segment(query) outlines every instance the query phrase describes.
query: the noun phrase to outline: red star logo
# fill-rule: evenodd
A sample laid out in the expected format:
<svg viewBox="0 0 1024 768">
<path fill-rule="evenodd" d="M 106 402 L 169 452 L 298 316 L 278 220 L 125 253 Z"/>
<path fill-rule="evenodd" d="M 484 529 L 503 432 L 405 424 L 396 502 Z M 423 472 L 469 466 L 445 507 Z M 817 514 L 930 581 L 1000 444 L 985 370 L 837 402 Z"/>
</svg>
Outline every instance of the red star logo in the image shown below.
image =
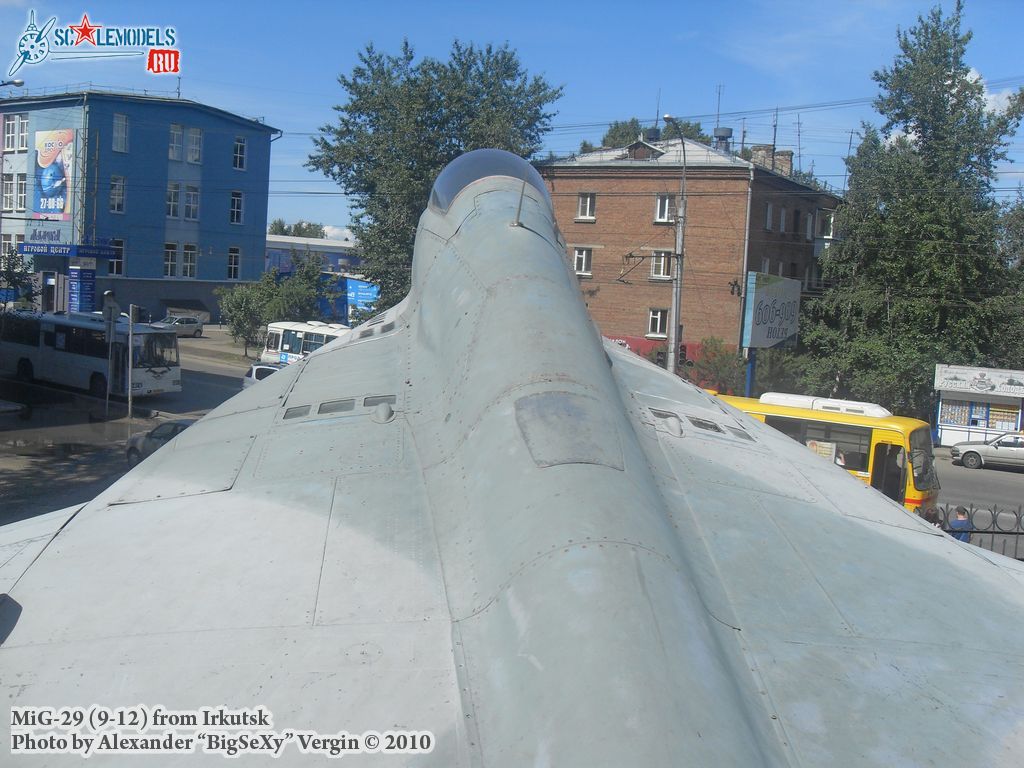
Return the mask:
<svg viewBox="0 0 1024 768">
<path fill-rule="evenodd" d="M 74 45 L 76 46 L 83 42 L 88 42 L 96 46 L 97 44 L 95 37 L 96 30 L 102 28 L 101 25 L 91 25 L 87 13 L 84 13 L 80 26 L 68 25 L 77 35 Z"/>
</svg>

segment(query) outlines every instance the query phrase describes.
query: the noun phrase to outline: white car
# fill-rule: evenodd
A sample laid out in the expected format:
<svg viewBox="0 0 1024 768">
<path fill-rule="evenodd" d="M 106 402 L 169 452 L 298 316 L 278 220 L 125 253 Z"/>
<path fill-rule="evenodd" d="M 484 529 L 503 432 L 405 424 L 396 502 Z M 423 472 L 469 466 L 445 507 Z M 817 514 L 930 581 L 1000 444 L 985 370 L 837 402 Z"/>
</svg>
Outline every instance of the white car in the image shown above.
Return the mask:
<svg viewBox="0 0 1024 768">
<path fill-rule="evenodd" d="M 250 369 L 243 378 L 242 383 L 243 389 L 253 385 L 264 379 L 282 368 L 282 365 L 266 363 L 257 363 L 252 365 Z"/>
</svg>

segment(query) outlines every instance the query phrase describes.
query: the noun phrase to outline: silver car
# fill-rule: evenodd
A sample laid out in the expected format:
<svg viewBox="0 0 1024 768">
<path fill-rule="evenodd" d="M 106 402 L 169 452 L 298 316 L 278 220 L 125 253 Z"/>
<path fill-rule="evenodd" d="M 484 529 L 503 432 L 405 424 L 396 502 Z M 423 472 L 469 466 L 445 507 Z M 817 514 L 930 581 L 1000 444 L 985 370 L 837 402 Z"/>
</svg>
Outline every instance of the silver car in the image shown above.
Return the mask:
<svg viewBox="0 0 1024 768">
<path fill-rule="evenodd" d="M 198 337 L 202 336 L 204 326 L 202 321 L 196 317 L 186 316 L 169 316 L 152 325 L 155 327 L 173 329 L 178 337 L 188 336 L 193 337 Z"/>
<path fill-rule="evenodd" d="M 990 465 L 997 466 L 1024 466 L 1024 435 L 1015 432 L 1003 434 L 985 441 L 968 441 L 955 444 L 950 451 L 952 462 L 961 464 L 967 468 L 974 469 Z"/>
<path fill-rule="evenodd" d="M 177 419 L 160 424 L 148 432 L 135 434 L 129 438 L 126 444 L 126 457 L 130 466 L 135 466 L 143 460 L 197 421 L 196 419 Z"/>
</svg>

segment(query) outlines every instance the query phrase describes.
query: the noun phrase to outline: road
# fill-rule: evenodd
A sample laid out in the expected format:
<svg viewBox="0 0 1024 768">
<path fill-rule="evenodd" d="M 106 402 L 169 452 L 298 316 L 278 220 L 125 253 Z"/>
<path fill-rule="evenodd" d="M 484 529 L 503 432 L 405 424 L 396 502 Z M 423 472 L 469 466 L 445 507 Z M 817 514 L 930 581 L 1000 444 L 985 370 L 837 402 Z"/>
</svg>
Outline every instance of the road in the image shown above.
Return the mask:
<svg viewBox="0 0 1024 768">
<path fill-rule="evenodd" d="M 972 505 L 976 508 L 990 509 L 995 506 L 1001 509 L 1016 509 L 1024 503 L 1024 469 L 986 468 L 971 470 L 958 465 L 953 465 L 948 457 L 948 451 L 937 451 L 937 471 L 942 489 L 939 495 L 940 503 L 944 505 Z"/>
<path fill-rule="evenodd" d="M 183 343 L 180 356 L 182 367 L 182 391 L 146 398 L 142 403 L 146 407 L 168 415 L 199 415 L 208 412 L 239 392 L 242 387 L 241 381 L 246 370 L 243 366 L 206 357 L 188 354 L 186 347 Z"/>
</svg>

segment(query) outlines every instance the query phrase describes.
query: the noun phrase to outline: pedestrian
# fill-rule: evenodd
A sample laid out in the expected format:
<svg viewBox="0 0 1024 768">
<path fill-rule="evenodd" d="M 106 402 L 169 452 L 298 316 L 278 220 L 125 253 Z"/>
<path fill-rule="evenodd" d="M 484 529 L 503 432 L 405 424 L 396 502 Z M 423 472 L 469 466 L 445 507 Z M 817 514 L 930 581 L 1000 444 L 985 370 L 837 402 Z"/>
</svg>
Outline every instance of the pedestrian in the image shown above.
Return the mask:
<svg viewBox="0 0 1024 768">
<path fill-rule="evenodd" d="M 928 508 L 923 514 L 923 519 L 927 522 L 937 527 L 941 528 L 942 519 L 937 509 L 933 506 Z"/>
<path fill-rule="evenodd" d="M 969 518 L 968 509 L 959 504 L 955 509 L 956 519 L 949 521 L 949 527 L 952 533 L 953 538 L 966 543 L 969 543 L 973 526 Z"/>
</svg>

